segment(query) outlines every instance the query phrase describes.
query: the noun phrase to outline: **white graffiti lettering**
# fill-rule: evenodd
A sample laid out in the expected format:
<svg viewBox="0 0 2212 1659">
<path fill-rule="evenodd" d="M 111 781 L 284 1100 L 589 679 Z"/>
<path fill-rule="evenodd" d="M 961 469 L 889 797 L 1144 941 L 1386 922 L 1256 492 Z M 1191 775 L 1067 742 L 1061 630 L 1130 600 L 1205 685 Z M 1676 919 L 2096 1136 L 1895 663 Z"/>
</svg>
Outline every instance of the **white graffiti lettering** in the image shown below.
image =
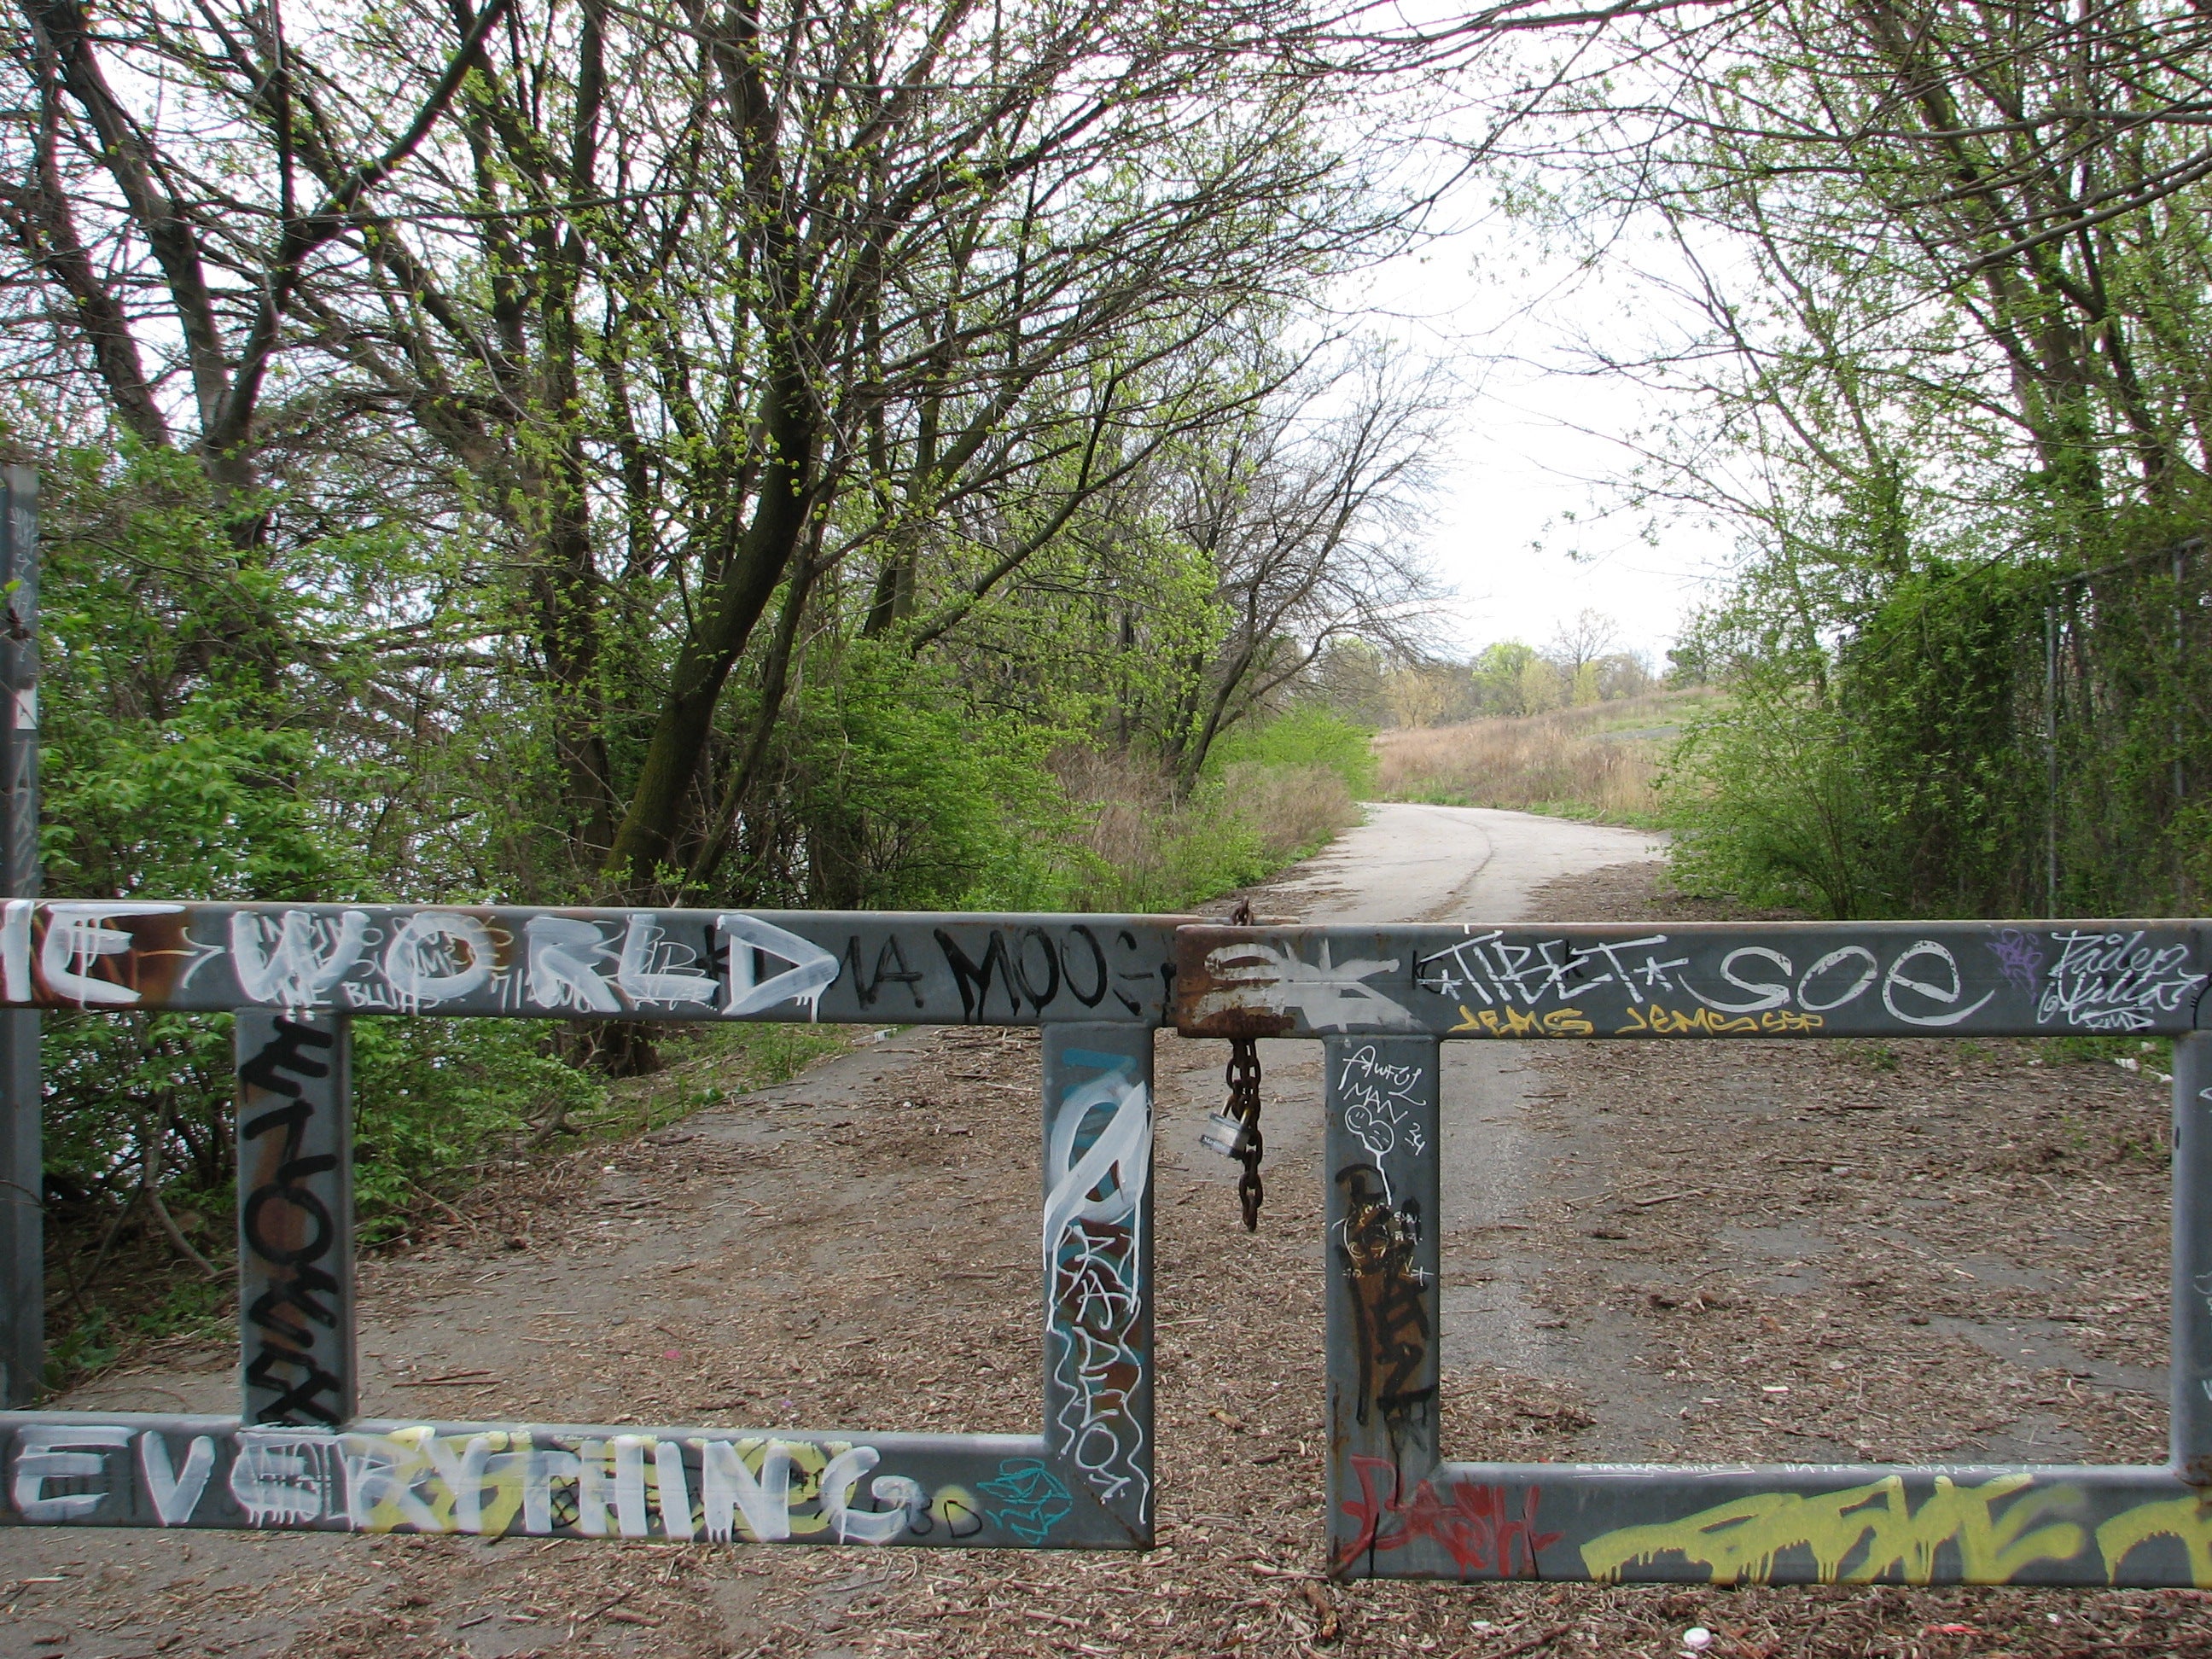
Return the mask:
<svg viewBox="0 0 2212 1659">
<path fill-rule="evenodd" d="M 1883 981 L 1882 1002 L 1887 1011 L 1904 1023 L 1923 1027 L 1942 1027 L 1958 1024 L 1987 1005 L 1996 994 L 1993 989 L 1971 1005 L 1941 1014 L 1916 1013 L 1899 1006 L 1895 995 L 1901 990 L 1947 1007 L 1958 1003 L 1964 992 L 1964 981 L 1958 963 L 1948 948 L 1934 940 L 1923 939 L 1915 942 L 1893 960 Z M 1913 977 L 1905 972 L 1906 965 L 1923 957 L 1940 963 L 1949 981 L 1946 985 Z"/>
<path fill-rule="evenodd" d="M 114 1425 L 85 1424 L 29 1426 L 18 1432 L 10 1490 L 15 1506 L 26 1521 L 41 1523 L 82 1520 L 98 1510 L 110 1495 L 105 1491 L 49 1493 L 46 1483 L 106 1479 L 107 1454 L 129 1443 L 130 1430 Z"/>
<path fill-rule="evenodd" d="M 705 1529 L 709 1539 L 723 1543 L 732 1540 L 734 1516 L 742 1514 L 747 1533 L 759 1541 L 777 1541 L 790 1537 L 788 1493 L 793 1465 L 792 1450 L 783 1441 L 769 1440 L 762 1447 L 758 1471 L 748 1466 L 738 1446 L 720 1440 L 705 1443 L 702 1452 Z"/>
<path fill-rule="evenodd" d="M 1143 1198 L 1149 1179 L 1152 1104 L 1149 1086 L 1129 1075 L 1121 1057 L 1069 1051 L 1067 1060 L 1115 1067 L 1067 1092 L 1053 1117 L 1047 1151 L 1048 1189 L 1042 1230 L 1043 1263 L 1049 1290 L 1048 1366 L 1061 1398 L 1048 1431 L 1100 1495 L 1110 1500 L 1133 1492 L 1140 1503 L 1149 1492 L 1141 1425 L 1130 1408 L 1128 1385 L 1144 1376 L 1139 1324 L 1143 1308 L 1138 1277 L 1143 1249 Z M 1095 1136 L 1079 1153 L 1077 1143 L 1088 1125 Z"/>
<path fill-rule="evenodd" d="M 235 1455 L 229 1472 L 228 1489 L 252 1527 L 305 1525 L 343 1508 L 340 1497 L 343 1456 L 337 1441 L 328 1435 L 306 1436 L 284 1431 L 242 1429 L 237 1434 Z"/>
<path fill-rule="evenodd" d="M 1790 958 L 1780 951 L 1767 946 L 1752 945 L 1732 949 L 1718 965 L 1721 975 L 1734 989 L 1750 994 L 1751 1000 L 1726 1002 L 1710 998 L 1692 985 L 1686 986 L 1693 998 L 1708 1007 L 1726 1014 L 1748 1014 L 1788 1006 L 1792 994 L 1790 976 L 1794 970 Z M 1744 958 L 1763 958 L 1783 977 L 1778 981 L 1748 980 L 1740 975 L 1736 964 Z"/>
<path fill-rule="evenodd" d="M 1665 933 L 1620 941 L 1602 941 L 1578 948 L 1562 938 L 1523 944 L 1509 941 L 1499 929 L 1459 941 L 1416 963 L 1417 986 L 1455 1000 L 1471 995 L 1485 1004 L 1538 1007 L 1547 996 L 1563 1003 L 1607 984 L 1618 984 L 1633 1005 L 1644 1002 L 1645 991 L 1674 989 L 1671 973 L 1689 964 L 1688 957 L 1662 957 L 1656 949 L 1669 943 Z"/>
<path fill-rule="evenodd" d="M 2051 934 L 2051 942 L 2061 948 L 2057 959 L 2051 967 L 2036 1010 L 2039 1024 L 2060 1020 L 2075 1028 L 2100 1030 L 2137 1030 L 2151 1028 L 2159 1015 L 2174 1013 L 2205 981 L 2206 975 L 2190 970 L 2191 951 L 2187 945 L 2145 945 L 2142 929 L 2129 933 L 2068 931 Z"/>
<path fill-rule="evenodd" d="M 5 901 L 4 920 L 0 920 L 0 988 L 11 1003 L 28 1000 L 33 994 L 30 964 L 31 925 L 35 902 L 16 899 Z"/>
<path fill-rule="evenodd" d="M 821 995 L 837 978 L 841 967 L 840 959 L 805 939 L 757 918 L 737 914 L 725 914 L 716 918 L 717 937 L 726 944 L 728 977 L 727 995 L 721 1012 L 730 1015 L 759 1012 L 787 1000 L 807 1004 L 811 1018 L 818 1018 Z M 756 980 L 752 958 L 756 951 L 792 964 L 765 980 Z"/>
<path fill-rule="evenodd" d="M 431 1425 L 331 1433 L 283 1428 L 242 1428 L 219 1435 L 96 1422 L 30 1424 L 15 1432 L 8 1492 L 18 1517 L 35 1523 L 115 1522 L 132 1509 L 166 1528 L 192 1524 L 210 1491 L 227 1490 L 248 1525 L 260 1528 L 340 1526 L 357 1532 L 544 1535 L 569 1530 L 586 1536 L 783 1542 L 799 1536 L 864 1546 L 976 1535 L 987 1523 L 975 1493 L 957 1484 L 930 1490 L 909 1474 L 872 1474 L 884 1459 L 878 1447 L 839 1441 L 677 1437 L 641 1431 L 547 1443 L 524 1429 L 477 1428 L 442 1435 Z M 1048 1527 L 1066 1511 L 1064 1490 L 1060 1510 L 1046 1517 L 1015 1510 L 1007 1527 Z M 173 1439 L 186 1437 L 179 1466 Z M 855 1499 L 865 1486 L 872 1508 Z"/>
<path fill-rule="evenodd" d="M 274 942 L 268 938 L 269 918 L 243 909 L 232 915 L 229 933 L 234 970 L 242 993 L 255 1002 L 295 1009 L 308 1009 L 326 1002 L 326 994 L 349 973 L 364 953 L 370 920 L 362 910 L 343 910 L 335 927 L 310 911 L 290 908 L 276 920 Z"/>
<path fill-rule="evenodd" d="M 179 905 L 101 902 L 59 903 L 46 905 L 48 928 L 40 952 L 40 970 L 52 994 L 86 1006 L 95 1005 L 112 1006 L 132 1006 L 139 1000 L 139 992 L 130 987 L 91 976 L 83 970 L 104 957 L 129 955 L 134 946 L 131 935 L 106 927 L 106 921 L 126 917 L 175 915 L 183 908 Z"/>
<path fill-rule="evenodd" d="M 527 973 L 526 989 L 530 1000 L 540 1008 L 553 1009 L 572 1006 L 584 1012 L 611 1013 L 622 1012 L 622 1004 L 600 972 L 599 963 L 613 955 L 595 923 L 583 919 L 547 914 L 531 916 L 525 927 Z"/>
<path fill-rule="evenodd" d="M 1802 1011 L 1824 1013 L 1852 1003 L 1873 986 L 1880 974 L 1880 965 L 1873 952 L 1860 945 L 1847 945 L 1830 951 L 1814 962 L 1799 980 L 1797 988 L 1798 1005 Z M 1864 963 L 1859 976 L 1839 994 L 1816 1002 L 1810 994 L 1812 987 L 1831 971 L 1856 958 Z"/>
<path fill-rule="evenodd" d="M 711 977 L 691 970 L 688 965 L 698 960 L 692 951 L 664 938 L 651 913 L 634 913 L 629 919 L 618 964 L 617 984 L 635 1003 L 712 1004 L 718 987 Z M 836 959 L 816 951 L 832 964 L 831 978 L 835 976 Z"/>
<path fill-rule="evenodd" d="M 137 1447 L 142 1472 L 159 1521 L 164 1528 L 183 1524 L 190 1519 L 207 1486 L 216 1461 L 213 1438 L 204 1435 L 191 1437 L 182 1471 L 175 1470 L 165 1436 L 156 1430 L 139 1434 Z"/>
<path fill-rule="evenodd" d="M 1337 1092 L 1344 1103 L 1344 1127 L 1376 1161 L 1377 1170 L 1402 1136 L 1408 1152 L 1418 1158 L 1427 1150 L 1417 1120 L 1419 1092 L 1427 1073 L 1422 1066 L 1383 1064 L 1371 1044 L 1348 1054 L 1337 1077 Z"/>
<path fill-rule="evenodd" d="M 1217 986 L 1197 999 L 1199 1016 L 1225 1009 L 1262 1007 L 1272 1012 L 1298 1014 L 1312 1030 L 1342 1030 L 1355 1024 L 1412 1030 L 1416 1023 L 1413 1015 L 1399 1003 L 1363 981 L 1398 969 L 1399 960 L 1358 959 L 1334 964 L 1331 945 L 1323 938 L 1318 963 L 1304 963 L 1291 947 L 1279 947 L 1264 941 L 1222 947 L 1209 953 L 1206 966 Z"/>
<path fill-rule="evenodd" d="M 495 955 L 489 934 L 478 919 L 463 913 L 424 911 L 408 915 L 397 927 L 382 958 L 385 978 L 402 1007 L 429 1006 L 465 996 L 487 984 L 494 972 Z"/>
</svg>

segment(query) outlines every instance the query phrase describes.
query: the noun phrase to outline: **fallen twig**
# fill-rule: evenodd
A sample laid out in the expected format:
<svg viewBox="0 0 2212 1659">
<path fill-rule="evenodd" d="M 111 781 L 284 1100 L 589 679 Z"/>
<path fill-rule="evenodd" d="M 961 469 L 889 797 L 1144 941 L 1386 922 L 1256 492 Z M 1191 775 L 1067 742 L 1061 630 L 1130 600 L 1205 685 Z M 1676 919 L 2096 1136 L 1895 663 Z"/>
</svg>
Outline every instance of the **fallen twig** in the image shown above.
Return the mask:
<svg viewBox="0 0 2212 1659">
<path fill-rule="evenodd" d="M 1576 1626 L 1570 1622 L 1553 1626 L 1536 1635 L 1486 1656 L 1484 1659 L 1513 1659 L 1517 1656 L 1531 1652 L 1571 1632 Z"/>
</svg>

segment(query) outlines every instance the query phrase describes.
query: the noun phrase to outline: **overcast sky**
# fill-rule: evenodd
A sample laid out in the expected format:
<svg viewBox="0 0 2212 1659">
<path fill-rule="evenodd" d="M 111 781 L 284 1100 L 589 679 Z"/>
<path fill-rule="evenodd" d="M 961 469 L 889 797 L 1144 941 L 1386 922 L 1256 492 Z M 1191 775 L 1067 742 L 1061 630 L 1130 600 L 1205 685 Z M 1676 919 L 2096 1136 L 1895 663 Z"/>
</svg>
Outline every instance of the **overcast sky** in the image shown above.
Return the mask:
<svg viewBox="0 0 2212 1659">
<path fill-rule="evenodd" d="M 1633 462 L 1630 452 L 1605 434 L 1632 434 L 1650 412 L 1642 390 L 1626 380 L 1568 373 L 1576 332 L 1626 345 L 1650 326 L 1656 295 L 1622 281 L 1577 283 L 1532 260 L 1526 237 L 1495 221 L 1470 228 L 1361 276 L 1356 292 L 1370 309 L 1365 326 L 1452 364 L 1462 387 L 1450 440 L 1437 456 L 1439 483 L 1430 544 L 1437 570 L 1457 591 L 1451 631 L 1463 652 L 1508 637 L 1542 647 L 1565 619 L 1592 607 L 1617 622 L 1622 646 L 1648 653 L 1660 667 L 1686 615 L 1723 574 L 1729 545 L 1726 532 L 1693 522 L 1662 526 L 1656 546 L 1645 544 L 1626 520 L 1596 521 L 1591 481 L 1620 474 Z"/>
</svg>

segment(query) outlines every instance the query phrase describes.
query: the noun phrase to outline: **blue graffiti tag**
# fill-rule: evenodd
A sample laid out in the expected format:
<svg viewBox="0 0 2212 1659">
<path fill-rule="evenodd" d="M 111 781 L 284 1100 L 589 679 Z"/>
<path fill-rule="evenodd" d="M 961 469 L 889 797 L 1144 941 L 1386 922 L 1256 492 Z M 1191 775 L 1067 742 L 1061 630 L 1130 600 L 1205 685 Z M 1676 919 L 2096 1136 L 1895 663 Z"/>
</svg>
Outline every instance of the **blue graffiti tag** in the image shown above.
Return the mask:
<svg viewBox="0 0 2212 1659">
<path fill-rule="evenodd" d="M 994 1478 L 979 1483 L 980 1489 L 1000 1505 L 988 1511 L 989 1520 L 1032 1547 L 1043 1544 L 1054 1526 L 1071 1511 L 1073 1503 L 1067 1489 L 1045 1464 L 1036 1459 L 1003 1460 Z"/>
</svg>

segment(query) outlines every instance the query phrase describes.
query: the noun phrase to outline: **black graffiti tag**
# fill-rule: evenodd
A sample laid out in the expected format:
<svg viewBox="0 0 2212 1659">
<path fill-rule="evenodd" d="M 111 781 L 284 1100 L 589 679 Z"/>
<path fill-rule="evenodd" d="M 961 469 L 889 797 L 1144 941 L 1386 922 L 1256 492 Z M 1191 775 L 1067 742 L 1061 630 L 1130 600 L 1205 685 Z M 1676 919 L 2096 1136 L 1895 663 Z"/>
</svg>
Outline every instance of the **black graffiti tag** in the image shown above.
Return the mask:
<svg viewBox="0 0 2212 1659">
<path fill-rule="evenodd" d="M 850 971 L 848 977 L 862 1009 L 872 1008 L 885 983 L 905 985 L 912 995 L 916 1010 L 927 1006 L 922 988 L 926 975 L 909 968 L 896 933 L 888 934 L 878 949 L 872 975 L 863 966 L 860 936 L 856 933 L 849 936 L 844 957 Z"/>
<path fill-rule="evenodd" d="M 1378 1407 L 1387 1421 L 1397 1425 L 1436 1394 L 1430 1324 L 1417 1258 L 1421 1222 L 1417 1205 L 1392 1206 L 1382 1191 L 1380 1177 L 1372 1167 L 1358 1164 L 1340 1170 L 1335 1178 L 1346 1199 L 1346 1215 L 1337 1253 L 1340 1267 L 1352 1288 L 1360 1379 L 1357 1418 L 1364 1425 Z"/>
<path fill-rule="evenodd" d="M 309 1180 L 337 1167 L 335 1155 L 301 1155 L 306 1134 L 315 1109 L 297 1080 L 328 1078 L 331 1066 L 305 1051 L 331 1049 L 335 1038 L 314 1028 L 277 1018 L 273 1039 L 239 1069 L 241 1085 L 289 1101 L 241 1123 L 242 1146 L 282 1130 L 281 1144 L 259 1149 L 254 1170 L 268 1176 L 248 1194 L 240 1214 L 243 1238 L 268 1286 L 248 1306 L 246 1318 L 259 1334 L 259 1347 L 245 1370 L 248 1387 L 272 1394 L 254 1412 L 256 1422 L 339 1424 L 342 1413 L 321 1396 L 343 1397 L 343 1382 L 318 1363 L 315 1327 L 337 1330 L 339 1281 L 319 1263 L 336 1247 L 338 1225 Z"/>
</svg>

